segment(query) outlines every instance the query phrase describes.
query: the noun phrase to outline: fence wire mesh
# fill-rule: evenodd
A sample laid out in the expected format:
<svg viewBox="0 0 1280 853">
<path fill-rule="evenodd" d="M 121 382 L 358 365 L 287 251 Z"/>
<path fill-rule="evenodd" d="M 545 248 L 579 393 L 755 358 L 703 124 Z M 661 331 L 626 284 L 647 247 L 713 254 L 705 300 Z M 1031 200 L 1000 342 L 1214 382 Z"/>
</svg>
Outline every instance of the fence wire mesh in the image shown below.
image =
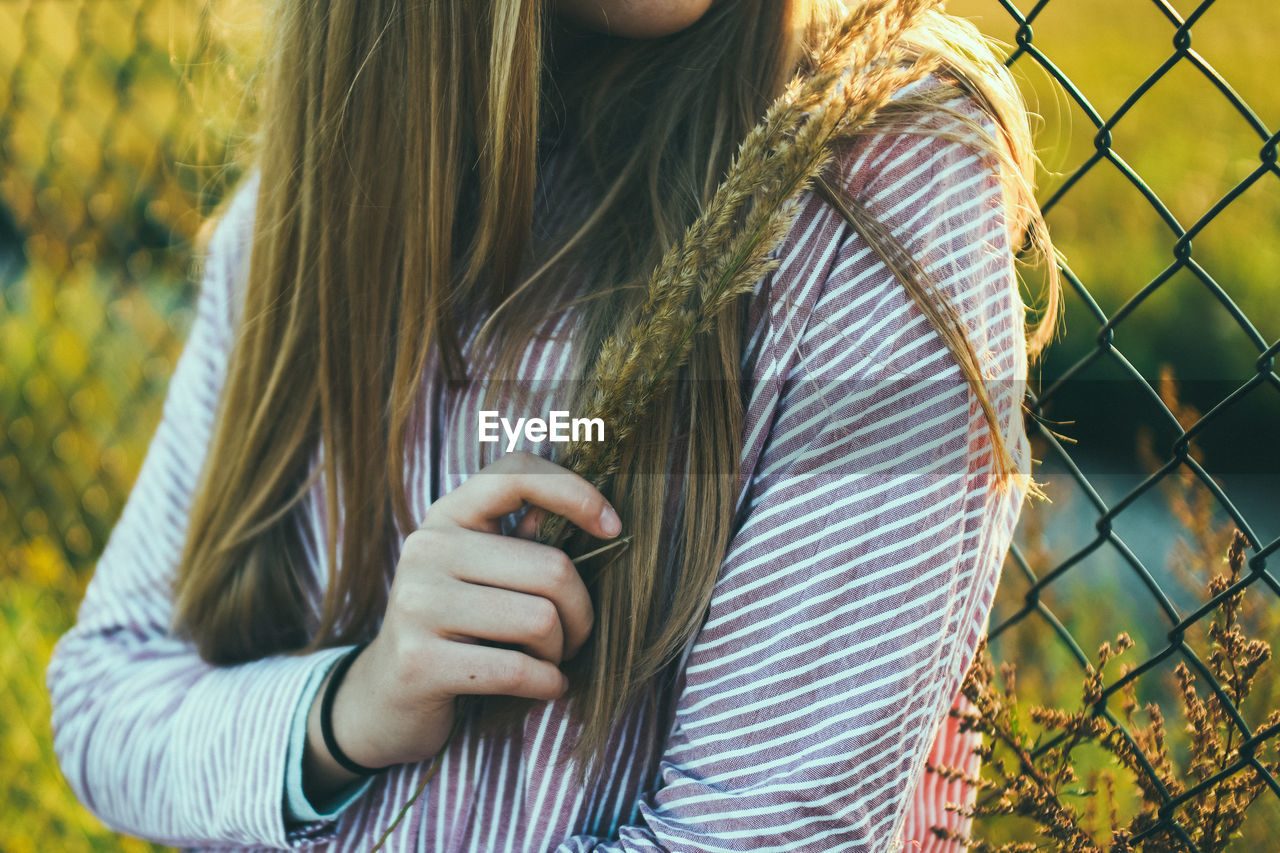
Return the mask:
<svg viewBox="0 0 1280 853">
<path fill-rule="evenodd" d="M 1095 19 L 1078 6 L 1044 0 L 1026 9 L 1000 1 L 964 4 L 1005 29 L 1009 66 L 1053 81 L 1063 98 L 1057 129 L 1068 137 L 1057 157 L 1065 166 L 1047 182 L 1041 202 L 1066 261 L 1061 267 L 1068 290 L 1067 340 L 1061 341 L 1032 397 L 1032 428 L 1050 476 L 1048 491 L 1054 502 L 1012 548 L 990 634 L 998 659 L 1019 663 L 1019 677 L 1044 665 L 1058 681 L 1032 694 L 1035 700 L 1061 703 L 1070 668 L 1046 664 L 1048 642 L 1086 671 L 1098 644 L 1125 631 L 1135 639 L 1134 662 L 1109 680 L 1091 709 L 1125 730 L 1118 705 L 1126 688 L 1169 711 L 1179 703 L 1173 673 L 1181 662 L 1201 686 L 1203 700 L 1221 710 L 1225 748 L 1216 766 L 1196 766 L 1185 777 L 1162 772 L 1126 731 L 1158 807 L 1157 818 L 1129 840 L 1156 849 L 1217 849 L 1214 838 L 1189 829 L 1188 810 L 1201 807 L 1223 781 L 1250 775 L 1264 790 L 1241 834 L 1240 849 L 1274 849 L 1280 785 L 1260 758 L 1280 729 L 1267 712 L 1279 707 L 1273 677 L 1246 703 L 1213 657 L 1210 624 L 1228 602 L 1244 601 L 1253 635 L 1271 639 L 1280 634 L 1280 588 L 1274 568 L 1277 530 L 1277 350 L 1275 267 L 1242 265 L 1230 256 L 1280 240 L 1275 100 L 1265 98 L 1273 123 L 1269 127 L 1236 87 L 1257 86 L 1245 64 L 1230 82 L 1192 42 L 1205 30 L 1216 62 L 1249 42 L 1244 29 L 1258 25 L 1273 41 L 1280 29 L 1229 3 L 1202 2 L 1182 13 L 1166 0 L 1094 7 Z M 1066 69 L 1082 38 L 1097 40 L 1091 72 L 1136 80 L 1130 89 L 1090 88 Z M 1245 536 L 1246 569 L 1232 583 L 1206 584 L 1226 554 L 1232 527 Z M 1160 301 L 1172 298 L 1189 317 L 1183 329 L 1151 346 L 1138 327 L 1161 324 Z M 1120 200 L 1114 206 L 1088 201 L 1090 181 Z M 1105 250 L 1124 260 L 1119 267 L 1096 259 Z M 1041 754 L 1062 740 L 1061 735 L 1038 745 Z M 1134 431 L 1116 428 L 1130 418 L 1139 425 Z"/>
<path fill-rule="evenodd" d="M 1279 100 L 1263 70 L 1280 37 L 1280 11 L 1209 0 L 1181 11 L 1169 0 L 1042 0 L 1026 10 L 1006 0 L 956 0 L 949 8 L 1010 45 L 1008 60 L 1034 100 L 1057 105 L 1039 138 L 1047 166 L 1041 199 L 1065 261 L 1067 324 L 1035 384 L 1031 422 L 1053 505 L 1029 508 L 1008 563 L 990 633 L 997 658 L 1018 662 L 1022 696 L 1048 704 L 1066 702 L 1098 643 L 1124 630 L 1135 638 L 1134 665 L 1108 683 L 1094 710 L 1122 726 L 1115 704 L 1128 687 L 1163 706 L 1178 700 L 1172 670 L 1181 661 L 1221 706 L 1231 728 L 1229 762 L 1196 772 L 1175 785 L 1149 765 L 1150 783 L 1162 798 L 1158 822 L 1133 841 L 1173 836 L 1187 851 L 1203 849 L 1184 825 L 1186 813 L 1223 779 L 1253 773 L 1265 787 L 1242 830 L 1241 850 L 1271 849 L 1280 832 L 1280 785 L 1261 758 L 1280 733 L 1265 713 L 1280 706 L 1276 679 L 1261 680 L 1247 706 L 1216 678 L 1207 627 L 1224 603 L 1241 595 L 1250 630 L 1268 639 L 1280 635 L 1280 579 L 1274 567 L 1280 523 L 1280 382 L 1274 368 L 1280 341 L 1275 270 L 1280 269 Z M 81 587 L 118 516 L 159 415 L 163 391 L 190 322 L 195 278 L 190 266 L 201 223 L 240 173 L 232 153 L 253 112 L 252 79 L 262 14 L 256 0 L 0 0 L 0 528 L 5 640 L 0 663 L 8 699 L 0 710 L 7 787 L 14 806 L 33 816 L 15 829 L 15 849 L 101 849 L 104 832 L 75 805 L 61 780 L 49 744 L 42 670 L 54 638 L 70 624 Z M 1205 585 L 1233 527 L 1247 539 L 1247 567 L 1237 580 L 1209 595 Z"/>
</svg>

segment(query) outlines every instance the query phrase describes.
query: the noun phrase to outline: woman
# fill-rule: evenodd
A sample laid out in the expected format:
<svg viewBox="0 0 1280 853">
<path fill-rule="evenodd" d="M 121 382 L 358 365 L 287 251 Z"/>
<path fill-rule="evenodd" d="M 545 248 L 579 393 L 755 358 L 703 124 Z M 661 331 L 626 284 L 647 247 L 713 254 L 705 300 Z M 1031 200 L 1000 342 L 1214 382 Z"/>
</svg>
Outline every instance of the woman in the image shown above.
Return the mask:
<svg viewBox="0 0 1280 853">
<path fill-rule="evenodd" d="M 696 338 L 671 390 L 646 405 L 614 475 L 595 484 L 566 470 L 545 427 L 486 442 L 482 425 L 583 410 L 603 340 L 633 328 L 645 311 L 643 281 L 716 190 L 740 141 L 795 73 L 814 73 L 812 48 L 848 10 L 809 0 L 594 0 L 403 3 L 398 0 L 281 1 L 256 168 L 223 214 L 210 243 L 197 316 L 140 477 L 95 572 L 75 627 L 60 641 L 49 669 L 58 757 L 85 805 L 117 829 L 180 846 L 333 849 L 458 850 L 882 850 L 934 843 L 931 825 L 959 825 L 942 807 L 964 794 L 924 775 L 927 756 L 973 766 L 947 715 L 979 638 L 1028 482 L 1020 404 L 1028 359 L 1051 330 L 1056 300 L 1028 339 L 1012 256 L 1024 233 L 1048 247 L 1028 186 L 1032 159 L 1025 114 L 1005 71 L 968 26 L 932 10 L 916 16 L 904 42 L 914 57 L 939 55 L 852 137 L 800 207 L 765 276 Z M 557 548 L 535 536 L 552 514 L 578 529 Z M 863 8 L 863 29 L 885 28 L 900 3 Z M 706 233 L 701 264 L 723 262 Z"/>
</svg>

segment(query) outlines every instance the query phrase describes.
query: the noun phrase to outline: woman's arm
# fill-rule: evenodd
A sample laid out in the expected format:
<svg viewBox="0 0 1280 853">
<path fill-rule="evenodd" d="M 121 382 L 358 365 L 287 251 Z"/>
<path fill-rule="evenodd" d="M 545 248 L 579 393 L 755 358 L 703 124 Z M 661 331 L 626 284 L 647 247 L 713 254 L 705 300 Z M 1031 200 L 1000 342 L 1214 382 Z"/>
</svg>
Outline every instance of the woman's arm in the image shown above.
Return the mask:
<svg viewBox="0 0 1280 853">
<path fill-rule="evenodd" d="M 133 489 L 94 572 L 74 627 L 57 644 L 46 676 L 53 703 L 54 746 L 64 773 L 83 803 L 112 828 L 173 845 L 231 844 L 288 847 L 291 842 L 284 823 L 283 795 L 288 734 L 305 685 L 344 651 L 338 648 L 307 656 L 276 656 L 232 668 L 204 664 L 192 645 L 170 634 L 171 588 L 182 549 L 192 495 L 208 447 L 232 338 L 232 296 L 247 259 L 255 195 L 249 185 L 234 200 L 212 238 L 193 326 L 168 388 L 162 416 Z M 319 826 L 301 827 L 295 837 L 319 830 Z"/>
<path fill-rule="evenodd" d="M 578 835 L 561 844 L 566 851 L 876 851 L 894 849 L 935 731 L 952 703 L 985 625 L 1000 568 L 1023 497 L 1018 485 L 1002 496 L 993 481 L 991 437 L 977 400 L 938 334 L 866 243 L 845 226 L 837 246 L 788 243 L 783 252 L 818 252 L 821 275 L 779 283 L 760 363 L 757 384 L 779 376 L 778 406 L 752 478 L 739 529 L 724 561 L 706 622 L 692 648 L 655 786 L 613 841 Z M 1025 366 L 1022 315 L 997 179 L 991 169 L 957 142 L 897 134 L 873 139 L 845 164 L 844 183 L 895 231 L 966 318 L 1014 459 L 1027 464 L 1020 410 Z M 792 233 L 823 232 L 822 222 L 803 216 Z"/>
</svg>

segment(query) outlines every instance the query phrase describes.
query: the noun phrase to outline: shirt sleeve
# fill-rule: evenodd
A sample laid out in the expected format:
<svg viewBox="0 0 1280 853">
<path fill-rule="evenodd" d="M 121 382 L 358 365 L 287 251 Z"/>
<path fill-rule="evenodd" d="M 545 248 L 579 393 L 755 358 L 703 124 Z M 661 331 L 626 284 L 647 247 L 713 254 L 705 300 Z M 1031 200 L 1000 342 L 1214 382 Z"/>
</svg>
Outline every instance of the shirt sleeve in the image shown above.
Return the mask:
<svg viewBox="0 0 1280 853">
<path fill-rule="evenodd" d="M 677 684 L 678 701 L 652 790 L 640 799 L 630 821 L 609 840 L 581 834 L 565 840 L 559 851 L 641 851 L 821 853 L 899 850 L 905 819 L 931 744 L 956 695 L 987 621 L 996 582 L 1026 491 L 1022 479 L 1001 490 L 994 477 L 992 437 L 977 398 L 939 334 L 864 239 L 843 224 L 833 247 L 787 241 L 783 253 L 828 253 L 816 298 L 804 296 L 805 282 L 779 282 L 761 362 L 778 366 L 779 396 L 704 623 Z M 959 141 L 896 132 L 872 137 L 840 162 L 844 184 L 909 250 L 961 314 L 979 357 L 1008 450 L 1025 473 L 1029 457 L 1020 411 L 1026 371 L 1023 316 L 997 174 Z M 792 230 L 822 234 L 829 207 Z"/>
<path fill-rule="evenodd" d="M 344 652 L 339 648 L 301 656 L 280 655 L 226 668 L 205 663 L 192 645 L 171 633 L 172 587 L 181 555 L 192 497 L 210 440 L 233 335 L 233 290 L 247 258 L 252 229 L 255 175 L 235 197 L 211 238 L 194 321 L 166 393 L 161 418 L 132 491 L 97 563 L 74 625 L 57 643 L 46 675 L 53 706 L 54 748 L 65 776 L 83 804 L 113 829 L 174 846 L 238 845 L 277 848 L 296 847 L 332 829 L 323 823 L 286 828 L 284 802 L 286 753 L 291 725 L 307 684 Z"/>
</svg>

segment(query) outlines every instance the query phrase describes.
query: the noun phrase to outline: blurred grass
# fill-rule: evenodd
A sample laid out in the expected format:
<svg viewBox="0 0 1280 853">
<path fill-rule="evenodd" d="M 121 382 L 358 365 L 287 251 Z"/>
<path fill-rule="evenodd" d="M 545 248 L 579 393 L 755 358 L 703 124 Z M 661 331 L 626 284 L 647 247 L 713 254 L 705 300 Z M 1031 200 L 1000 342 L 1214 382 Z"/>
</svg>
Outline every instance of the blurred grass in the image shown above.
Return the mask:
<svg viewBox="0 0 1280 853">
<path fill-rule="evenodd" d="M 1183 59 L 1156 82 L 1111 129 L 1111 147 L 1137 174 L 1187 229 L 1260 164 L 1263 140 L 1204 75 Z M 1174 262 L 1174 233 L 1118 168 L 1104 160 L 1086 173 L 1046 215 L 1057 246 L 1102 312 L 1109 317 Z M 1253 375 L 1259 350 L 1201 280 L 1183 268 L 1116 327 L 1114 345 L 1152 385 L 1166 363 L 1182 381 L 1187 399 L 1204 412 Z M 1033 44 L 1069 78 L 1103 119 L 1110 119 L 1174 51 L 1175 27 L 1153 0 L 1059 0 L 1047 4 L 1033 23 Z M 1280 269 L 1280 180 L 1268 173 L 1210 221 L 1192 244 L 1192 257 L 1223 288 L 1268 344 L 1280 337 L 1275 269 Z M 1280 4 L 1219 0 L 1194 24 L 1190 46 L 1237 91 L 1272 133 L 1280 124 L 1280 90 L 1262 70 L 1273 64 L 1280 30 Z M 1048 417 L 1076 420 L 1059 431 L 1100 451 L 1152 421 L 1153 412 L 1138 404 L 1140 390 L 1113 359 L 1100 359 L 1084 370 L 1074 388 L 1065 389 Z M 1095 124 L 1027 54 L 1012 66 L 1038 116 L 1042 162 L 1038 196 L 1045 201 L 1094 154 Z M 1264 388 L 1204 433 L 1201 441 L 1215 470 L 1280 472 L 1280 445 L 1257 436 L 1242 440 L 1250 424 L 1280 421 L 1280 393 Z M 1072 287 L 1066 293 L 1066 332 L 1037 371 L 1045 387 L 1094 349 L 1099 324 Z M 1012 46 L 1017 28 L 994 0 L 952 0 L 947 9 L 974 20 L 986 34 Z M 1185 16 L 1200 4 L 1182 0 L 1171 5 Z"/>
<path fill-rule="evenodd" d="M 236 158 L 251 127 L 261 8 L 255 0 L 0 1 L 0 587 L 4 647 L 0 651 L 0 765 L 6 820 L 0 839 L 3 850 L 144 850 L 150 846 L 111 834 L 74 800 L 52 757 L 43 671 L 56 638 L 70 626 L 85 581 L 126 498 L 159 415 L 163 391 L 189 324 L 194 285 L 190 263 L 204 218 L 240 173 Z M 1114 129 L 1114 147 L 1187 227 L 1258 163 L 1259 140 L 1205 79 L 1182 64 L 1152 89 Z M 1111 166 L 1103 162 L 1048 212 L 1051 228 L 1069 263 L 1104 311 L 1112 313 L 1173 260 L 1171 232 Z M 1035 42 L 1106 117 L 1171 51 L 1173 28 L 1150 0 L 1052 0 L 1035 24 Z M 1200 283 L 1181 271 L 1119 327 L 1115 343 L 1147 378 L 1168 362 L 1182 379 L 1214 380 L 1187 387 L 1203 411 L 1219 380 L 1247 377 L 1257 352 Z M 1280 336 L 1275 269 L 1280 269 L 1280 191 L 1270 174 L 1216 219 L 1195 242 L 1193 256 L 1218 280 L 1268 341 Z M 1219 0 L 1195 26 L 1193 47 L 1227 78 L 1270 129 L 1280 125 L 1280 92 L 1269 73 L 1280 34 L 1280 5 Z M 1042 121 L 1042 199 L 1093 152 L 1093 126 L 1023 59 L 1015 66 Z M 1078 668 L 1037 617 L 1006 635 L 1007 658 L 1029 662 L 1019 676 L 1024 699 L 1066 703 L 1078 685 Z M 1051 601 L 1084 637 L 1142 634 L 1143 606 L 1103 577 L 1095 599 Z M 1058 376 L 1093 346 L 1096 326 L 1076 294 L 1068 292 L 1066 338 L 1053 346 L 1043 375 Z M 1127 418 L 1130 425 L 1150 415 L 1117 392 L 1098 406 L 1106 423 L 1062 428 L 1099 448 Z M 950 11 L 975 18 L 988 34 L 1012 43 L 1015 31 L 996 0 L 952 0 Z M 1256 429 L 1218 452 L 1265 460 L 1278 449 Z M 1256 395 L 1246 422 L 1274 422 L 1280 395 Z M 1264 849 L 1280 824 L 1269 818 L 1248 824 L 1262 834 L 1253 849 Z M 1041 573 L 1071 550 L 1045 548 L 1034 558 Z M 1113 376 L 1099 370 L 1095 392 Z"/>
<path fill-rule="evenodd" d="M 1258 166 L 1263 141 L 1203 75 L 1183 59 L 1164 76 L 1115 124 L 1111 147 L 1141 176 L 1185 227 L 1191 225 L 1223 195 Z M 1113 166 L 1101 162 L 1048 215 L 1056 241 L 1103 310 L 1109 313 L 1174 260 L 1172 232 Z M 1151 0 L 1061 0 L 1049 3 L 1035 22 L 1033 43 L 1068 77 L 1106 120 L 1173 51 L 1174 27 Z M 1280 317 L 1271 309 L 1280 252 L 1275 230 L 1280 222 L 1280 187 L 1273 176 L 1261 180 L 1236 201 L 1194 242 L 1194 255 L 1218 279 L 1269 341 L 1280 337 Z M 1280 27 L 1280 5 L 1218 0 L 1194 27 L 1191 47 L 1222 75 L 1270 129 L 1280 127 L 1280 92 L 1261 71 L 1274 56 Z M 1042 124 L 1038 139 L 1042 150 L 1041 198 L 1048 198 L 1094 151 L 1095 126 L 1026 55 L 1013 65 Z M 970 18 L 990 35 L 1012 45 L 1016 31 L 1009 17 L 990 0 L 952 0 L 947 9 Z M 1163 356 L 1177 356 L 1165 337 L 1140 324 L 1120 330 L 1136 337 L 1116 343 L 1153 369 Z M 1151 312 L 1151 325 L 1186 322 L 1186 300 L 1170 300 Z M 1201 376 L 1213 365 L 1175 364 L 1184 380 Z M 1177 3 L 1184 13 L 1198 4 Z"/>
<path fill-rule="evenodd" d="M 1183 58 L 1151 87 L 1113 127 L 1111 149 L 1140 176 L 1185 229 L 1260 165 L 1261 138 L 1204 75 Z M 1175 234 L 1117 167 L 1103 160 L 1090 169 L 1046 214 L 1056 244 L 1101 310 L 1109 317 L 1174 262 Z M 1115 329 L 1114 344 L 1152 386 L 1167 363 L 1183 383 L 1185 398 L 1205 412 L 1254 373 L 1259 350 L 1198 277 L 1179 270 Z M 1048 3 L 1032 24 L 1033 45 L 1058 67 L 1106 121 L 1173 52 L 1175 27 L 1152 0 L 1060 0 Z M 1268 344 L 1280 338 L 1276 270 L 1280 268 L 1280 182 L 1274 172 L 1264 175 L 1204 228 L 1192 243 L 1192 256 L 1221 286 Z M 1280 4 L 1219 0 L 1193 25 L 1191 48 L 1229 83 L 1273 134 L 1280 125 L 1280 90 L 1262 69 L 1273 66 L 1280 30 Z M 1112 359 L 1101 359 L 1083 371 L 1074 388 L 1067 388 L 1047 415 L 1076 421 L 1058 430 L 1100 451 L 1124 439 L 1120 453 L 1127 456 L 1139 424 L 1152 421 L 1153 412 L 1136 404 L 1139 390 Z M 1038 197 L 1047 201 L 1095 151 L 1096 126 L 1028 54 L 1012 65 L 1035 114 L 1042 157 Z M 1250 424 L 1280 422 L 1280 394 L 1264 387 L 1201 437 L 1209 463 L 1219 471 L 1280 473 L 1280 444 L 1249 433 Z M 1037 371 L 1046 387 L 1095 348 L 1098 323 L 1073 288 L 1066 288 L 1066 332 Z M 947 10 L 971 18 L 986 34 L 1012 46 L 1017 27 L 995 0 L 951 0 Z M 1172 4 L 1184 17 L 1201 4 L 1180 0 Z"/>
<path fill-rule="evenodd" d="M 46 537 L 37 537 L 8 552 L 0 579 L 0 677 L 5 699 L 0 705 L 0 784 L 4 791 L 5 826 L 0 833 L 0 848 L 9 853 L 47 853 L 51 851 L 142 851 L 163 849 L 139 840 L 111 833 L 79 804 L 61 775 L 52 747 L 49 725 L 50 707 L 44 684 L 44 670 L 57 637 L 70 626 L 70 617 L 82 593 L 82 576 L 71 570 L 58 543 Z"/>
<path fill-rule="evenodd" d="M 159 416 L 164 390 L 186 334 L 195 290 L 191 262 L 205 218 L 240 171 L 235 155 L 253 116 L 252 77 L 263 12 L 254 0 L 136 0 L 61 2 L 0 2 L 0 395 L 0 589 L 4 637 L 0 657 L 0 772 L 5 820 L 0 846 L 5 851 L 98 851 L 159 849 L 109 831 L 79 804 L 61 775 L 52 751 L 45 669 L 55 641 L 72 623 L 83 586 L 133 483 Z"/>
</svg>

